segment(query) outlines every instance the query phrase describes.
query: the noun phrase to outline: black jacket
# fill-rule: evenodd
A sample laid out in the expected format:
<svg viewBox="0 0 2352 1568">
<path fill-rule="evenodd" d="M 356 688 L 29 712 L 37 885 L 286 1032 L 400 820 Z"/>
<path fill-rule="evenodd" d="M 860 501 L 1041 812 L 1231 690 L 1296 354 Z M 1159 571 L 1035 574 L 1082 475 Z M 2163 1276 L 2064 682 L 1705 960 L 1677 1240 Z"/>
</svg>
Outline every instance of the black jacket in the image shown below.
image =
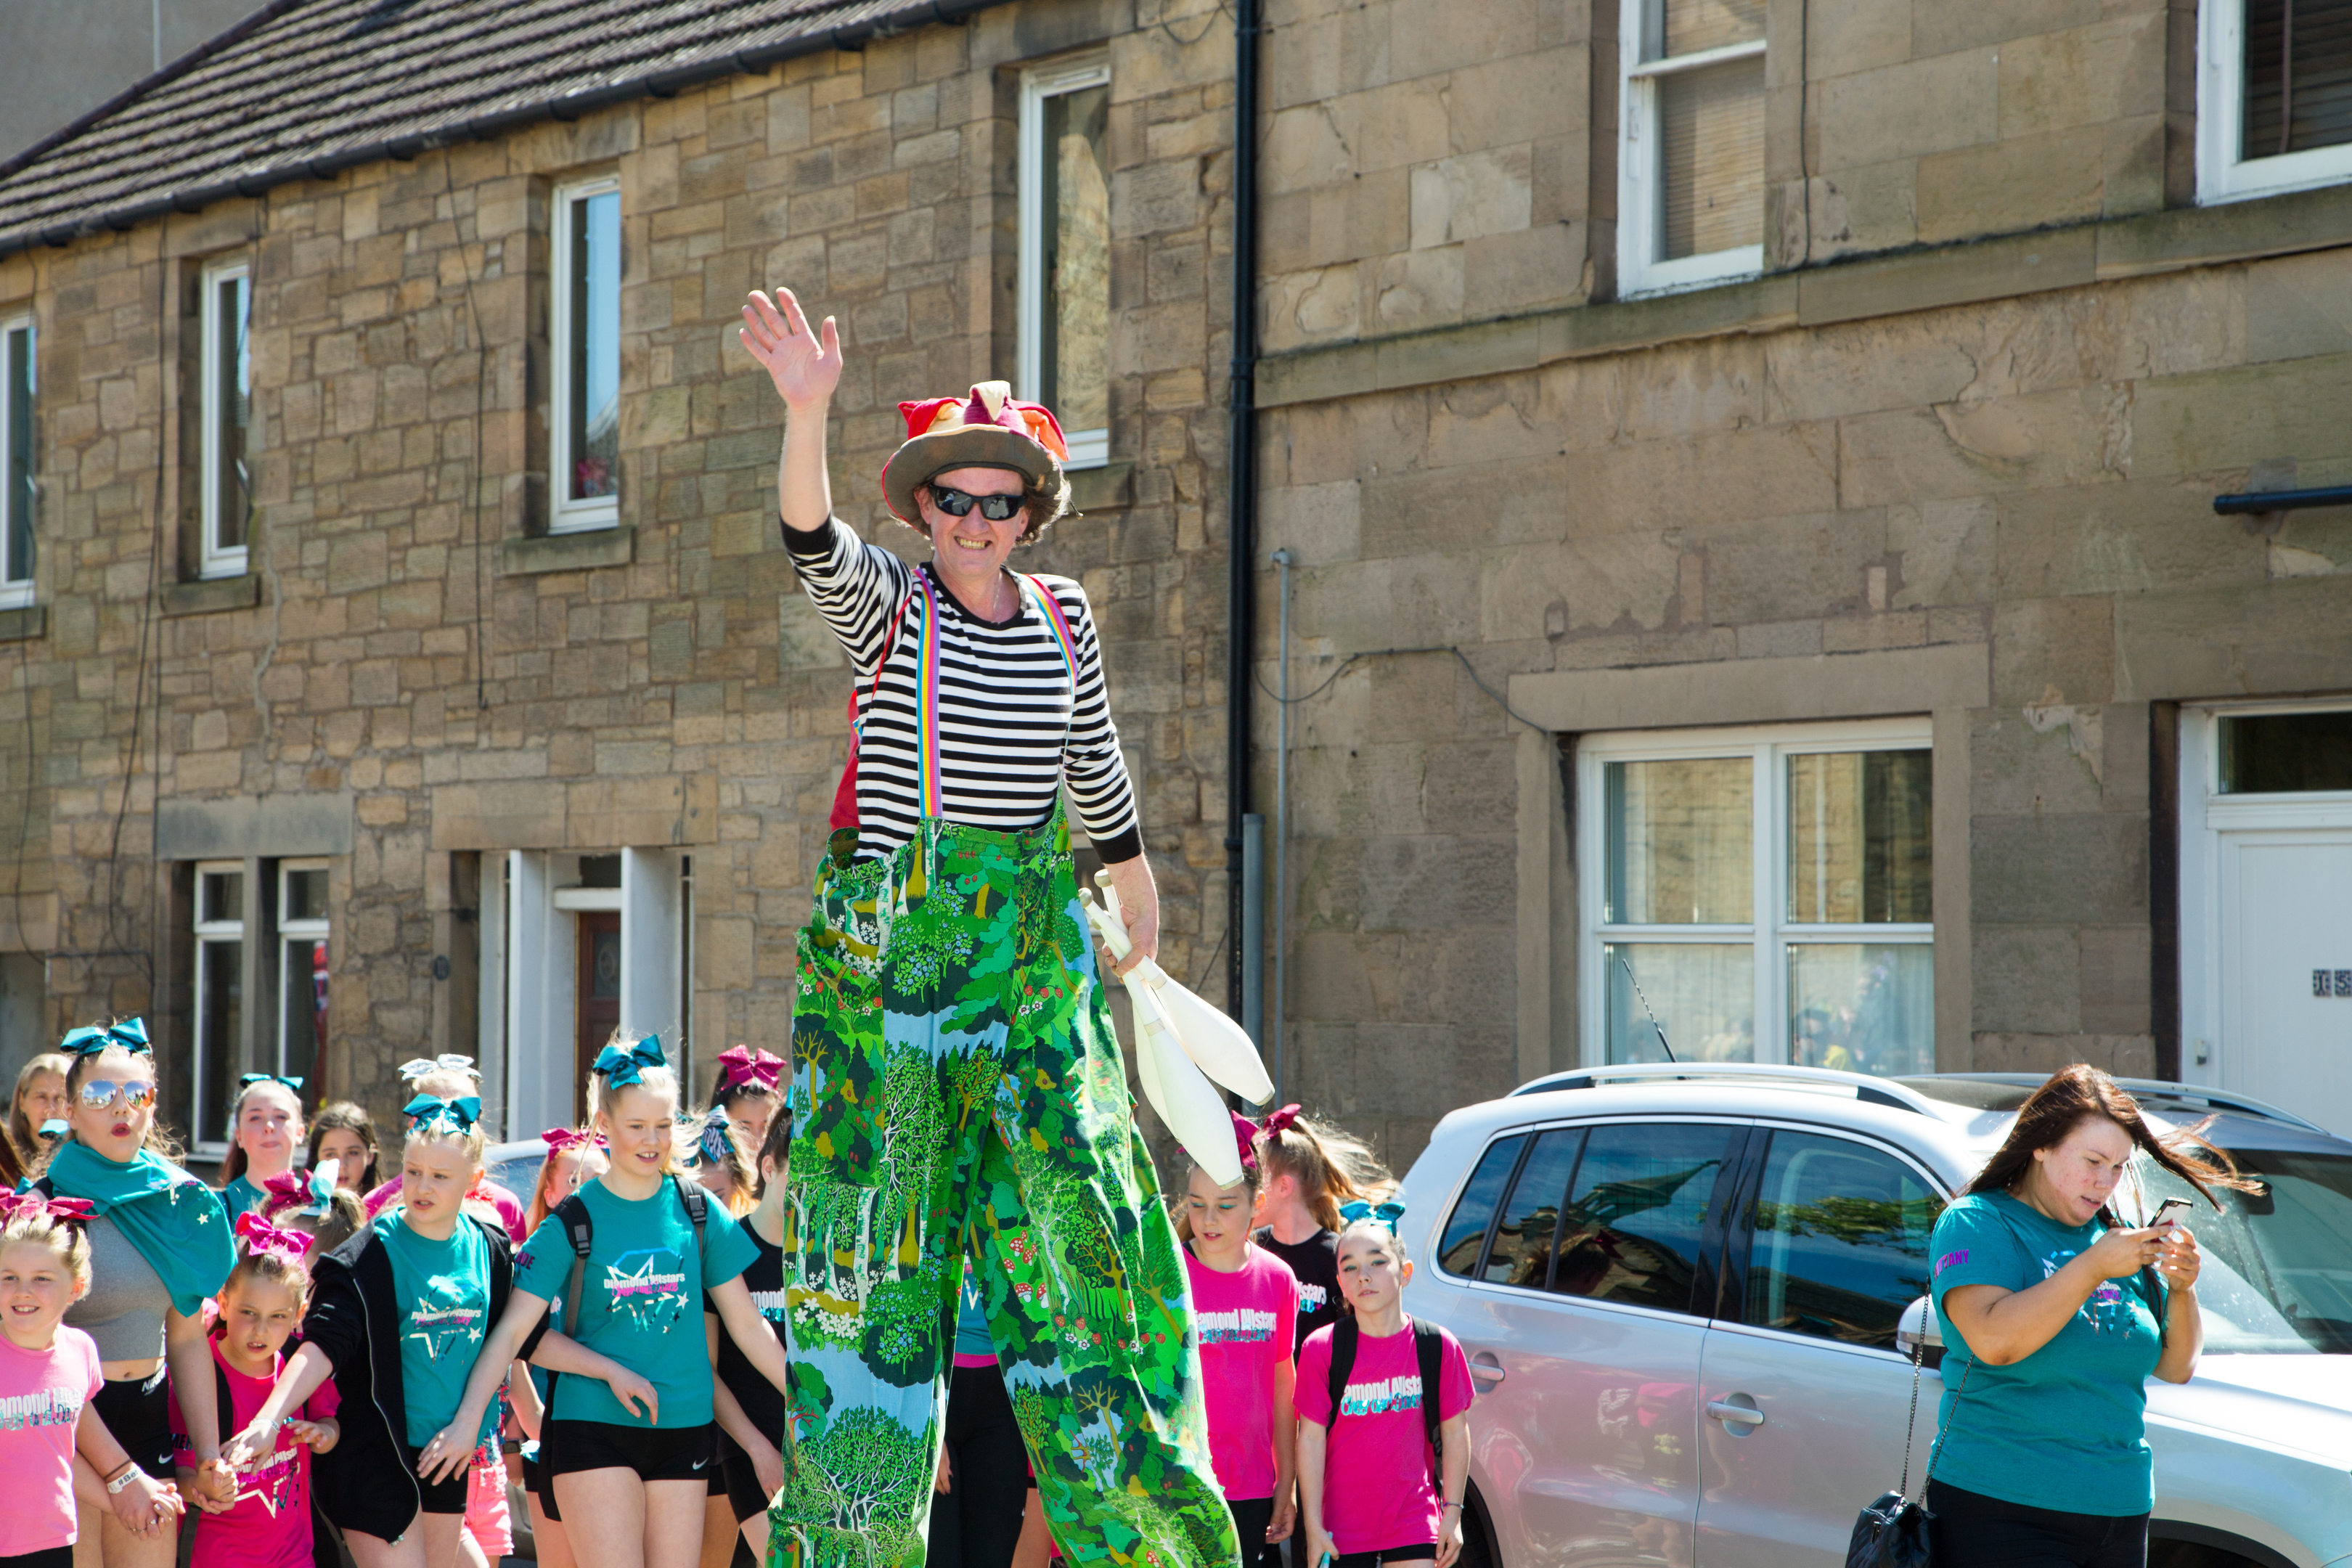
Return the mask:
<svg viewBox="0 0 2352 1568">
<path fill-rule="evenodd" d="M 371 1224 L 313 1265 L 313 1294 L 302 1328 L 305 1341 L 320 1348 L 333 1363 L 341 1435 L 335 1447 L 313 1460 L 313 1489 L 322 1510 L 336 1525 L 391 1542 L 406 1532 L 423 1502 L 406 1452 L 400 1330 L 403 1315 L 389 1258 Z M 490 1279 L 485 1336 L 495 1330 L 504 1312 L 512 1279 L 511 1243 L 503 1227 L 466 1214 L 460 1219 L 479 1228 L 488 1245 Z"/>
</svg>

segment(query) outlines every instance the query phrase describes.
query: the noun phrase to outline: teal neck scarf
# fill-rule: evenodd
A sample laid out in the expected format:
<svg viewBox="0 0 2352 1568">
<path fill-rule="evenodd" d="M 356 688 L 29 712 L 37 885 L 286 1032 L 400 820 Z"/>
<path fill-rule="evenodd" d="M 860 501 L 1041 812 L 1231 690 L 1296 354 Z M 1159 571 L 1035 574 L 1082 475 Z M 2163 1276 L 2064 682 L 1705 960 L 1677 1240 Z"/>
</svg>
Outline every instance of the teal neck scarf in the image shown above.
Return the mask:
<svg viewBox="0 0 2352 1568">
<path fill-rule="evenodd" d="M 205 1299 L 216 1293 L 234 1264 L 234 1242 L 220 1198 L 193 1175 L 145 1149 L 129 1163 L 116 1163 L 69 1139 L 58 1145 L 45 1174 L 55 1194 L 89 1200 L 96 1215 L 110 1219 L 161 1277 L 176 1311 L 188 1318 L 198 1315 Z"/>
</svg>

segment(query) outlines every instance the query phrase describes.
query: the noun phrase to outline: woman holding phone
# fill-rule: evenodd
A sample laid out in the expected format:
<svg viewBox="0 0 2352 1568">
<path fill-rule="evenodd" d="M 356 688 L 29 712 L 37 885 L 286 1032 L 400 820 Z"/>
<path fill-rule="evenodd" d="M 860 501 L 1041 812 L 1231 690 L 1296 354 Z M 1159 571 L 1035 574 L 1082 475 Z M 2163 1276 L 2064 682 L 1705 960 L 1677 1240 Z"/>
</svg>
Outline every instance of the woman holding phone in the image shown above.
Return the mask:
<svg viewBox="0 0 2352 1568">
<path fill-rule="evenodd" d="M 2164 1210 L 2154 1226 L 2122 1226 L 2110 1199 L 2134 1158 L 2143 1154 L 2213 1202 L 2213 1187 L 2254 1188 L 2192 1130 L 2158 1137 L 2143 1121 L 2137 1102 L 2101 1070 L 2078 1063 L 2053 1075 L 2027 1100 L 2000 1151 L 1934 1226 L 1932 1295 L 1943 1321 L 1947 1350 L 1940 1441 L 1926 1498 L 1939 1561 L 1959 1563 L 2025 1562 L 2090 1568 L 2144 1568 L 2154 1483 L 2144 1421 L 2147 1376 L 2185 1384 L 2193 1373 L 2204 1339 L 2195 1288 L 2200 1261 L 2194 1235 Z"/>
</svg>

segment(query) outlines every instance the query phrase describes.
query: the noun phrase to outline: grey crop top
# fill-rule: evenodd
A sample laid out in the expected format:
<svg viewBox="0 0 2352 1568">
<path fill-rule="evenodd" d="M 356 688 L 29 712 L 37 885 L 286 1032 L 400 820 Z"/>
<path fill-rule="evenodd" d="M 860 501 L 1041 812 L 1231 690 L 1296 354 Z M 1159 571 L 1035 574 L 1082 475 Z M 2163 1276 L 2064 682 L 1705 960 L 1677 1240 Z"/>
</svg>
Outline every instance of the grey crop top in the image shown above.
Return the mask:
<svg viewBox="0 0 2352 1568">
<path fill-rule="evenodd" d="M 92 1279 L 89 1292 L 65 1313 L 65 1322 L 91 1335 L 101 1362 L 145 1361 L 165 1354 L 165 1316 L 171 1304 L 168 1293 L 157 1272 L 110 1219 L 100 1217 L 89 1222 Z"/>
</svg>

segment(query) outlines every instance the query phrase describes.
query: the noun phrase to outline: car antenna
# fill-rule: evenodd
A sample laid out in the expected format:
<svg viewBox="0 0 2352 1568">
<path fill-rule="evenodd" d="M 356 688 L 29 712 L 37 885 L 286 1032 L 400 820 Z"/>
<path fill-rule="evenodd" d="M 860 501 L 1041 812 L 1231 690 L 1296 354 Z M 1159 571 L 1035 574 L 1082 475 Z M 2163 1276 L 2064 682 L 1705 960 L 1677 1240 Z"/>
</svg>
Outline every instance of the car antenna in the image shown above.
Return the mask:
<svg viewBox="0 0 2352 1568">
<path fill-rule="evenodd" d="M 1669 1064 L 1678 1065 L 1678 1060 L 1672 1051 L 1662 1025 L 1657 1018 L 1623 954 L 1616 954 L 1619 964 L 1623 969 L 1654 1030 Z"/>
</svg>

